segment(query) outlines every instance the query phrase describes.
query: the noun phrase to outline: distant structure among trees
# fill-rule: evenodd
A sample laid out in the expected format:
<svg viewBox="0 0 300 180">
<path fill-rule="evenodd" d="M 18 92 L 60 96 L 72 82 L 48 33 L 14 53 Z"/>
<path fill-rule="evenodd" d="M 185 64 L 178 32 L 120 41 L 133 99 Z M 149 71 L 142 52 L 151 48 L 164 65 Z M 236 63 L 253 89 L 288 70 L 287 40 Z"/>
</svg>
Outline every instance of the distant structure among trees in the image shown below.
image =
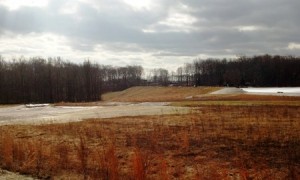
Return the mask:
<svg viewBox="0 0 300 180">
<path fill-rule="evenodd" d="M 198 59 L 192 63 L 188 63 L 183 66 L 178 68 L 176 72 L 169 72 L 168 70 L 160 68 L 151 70 L 147 79 L 143 78 L 143 67 L 139 66 L 114 67 L 101 65 L 87 61 L 81 64 L 72 63 L 68 61 L 64 61 L 60 58 L 51 58 L 45 59 L 36 57 L 28 59 L 21 58 L 7 61 L 0 57 L 0 104 L 25 103 L 51 103 L 64 101 L 70 102 L 96 101 L 101 99 L 101 94 L 105 92 L 123 90 L 130 87 L 142 85 L 177 86 L 250 86 L 269 87 L 273 86 L 280 87 L 287 87 L 300 86 L 300 58 L 289 56 L 278 56 L 262 55 L 264 56 L 242 57 L 233 60 L 231 59 L 208 59 L 204 60 Z"/>
<path fill-rule="evenodd" d="M 234 59 L 205 59 L 207 60 L 198 59 L 191 63 L 187 63 L 183 66 L 178 68 L 176 72 L 168 73 L 168 79 L 160 82 L 159 79 L 165 79 L 165 74 L 161 73 L 162 69 L 156 69 L 149 80 L 152 84 L 159 85 L 189 86 L 246 86 L 269 87 L 291 87 L 300 86 L 300 58 L 291 56 L 277 56 L 264 55 L 260 56 L 246 57 L 245 56 Z"/>
</svg>

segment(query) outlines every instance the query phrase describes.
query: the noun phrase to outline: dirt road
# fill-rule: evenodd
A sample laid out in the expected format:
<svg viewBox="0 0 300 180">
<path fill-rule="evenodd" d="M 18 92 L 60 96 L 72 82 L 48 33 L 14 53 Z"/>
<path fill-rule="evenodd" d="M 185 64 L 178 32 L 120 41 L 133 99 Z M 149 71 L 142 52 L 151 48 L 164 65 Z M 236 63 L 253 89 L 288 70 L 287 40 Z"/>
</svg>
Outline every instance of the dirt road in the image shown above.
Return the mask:
<svg viewBox="0 0 300 180">
<path fill-rule="evenodd" d="M 93 118 L 106 118 L 126 116 L 154 115 L 172 114 L 179 113 L 188 113 L 190 108 L 178 107 L 166 106 L 166 103 L 140 103 L 136 104 L 126 103 L 115 103 L 113 104 L 105 104 L 102 106 L 91 106 L 87 107 L 69 106 L 53 106 L 37 107 L 29 108 L 24 105 L 5 107 L 0 108 L 0 125 L 17 124 L 32 124 L 55 123 L 61 123 L 73 121 L 79 121 L 84 119 Z"/>
</svg>

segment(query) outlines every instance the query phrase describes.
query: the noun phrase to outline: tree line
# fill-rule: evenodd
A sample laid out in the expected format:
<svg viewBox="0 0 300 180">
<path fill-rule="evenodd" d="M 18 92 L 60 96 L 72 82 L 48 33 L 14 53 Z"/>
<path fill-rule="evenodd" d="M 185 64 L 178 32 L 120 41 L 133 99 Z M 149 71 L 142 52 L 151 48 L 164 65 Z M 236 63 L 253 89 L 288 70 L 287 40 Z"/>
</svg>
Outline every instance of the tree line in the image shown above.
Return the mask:
<svg viewBox="0 0 300 180">
<path fill-rule="evenodd" d="M 141 66 L 130 66 L 122 67 L 104 66 L 100 66 L 101 75 L 102 83 L 102 92 L 118 91 L 126 89 L 130 87 L 142 85 L 145 85 L 145 80 L 142 79 L 143 71 L 143 67 Z"/>
<path fill-rule="evenodd" d="M 159 85 L 188 86 L 237 86 L 272 87 L 291 87 L 300 86 L 300 58 L 291 56 L 281 56 L 261 55 L 259 56 L 254 56 L 250 57 L 242 56 L 235 59 L 215 59 L 211 58 L 203 60 L 204 59 L 197 59 L 192 63 L 187 63 L 180 67 L 178 67 L 176 72 L 172 71 L 171 73 L 164 69 L 156 69 L 152 70 L 148 79 L 148 84 Z"/>
<path fill-rule="evenodd" d="M 22 58 L 6 61 L 0 57 L 0 103 L 3 104 L 28 103 L 52 103 L 65 101 L 66 102 L 73 102 L 96 101 L 101 100 L 101 94 L 104 92 L 122 90 L 132 86 L 140 85 L 141 83 L 143 68 L 140 66 L 114 67 L 108 66 L 103 66 L 96 63 L 92 63 L 88 60 L 81 64 L 77 64 L 57 58 L 51 58 L 45 59 L 36 57 L 28 59 Z"/>
<path fill-rule="evenodd" d="M 183 76 L 180 73 L 178 80 L 185 79 L 186 84 L 191 84 L 198 86 L 239 86 L 274 87 L 290 87 L 300 86 L 300 58 L 295 57 L 291 56 L 277 56 L 264 55 L 260 56 L 247 57 L 245 56 L 232 60 L 222 59 L 223 60 L 217 59 L 197 60 L 192 64 L 186 64 L 183 68 L 185 72 Z"/>
<path fill-rule="evenodd" d="M 117 67 L 100 65 L 96 63 L 92 63 L 88 60 L 80 64 L 65 61 L 60 58 L 50 58 L 46 59 L 38 57 L 28 59 L 22 58 L 6 61 L 0 56 L 0 104 L 23 103 L 51 103 L 64 101 L 69 102 L 73 102 L 94 101 L 101 100 L 101 94 L 106 92 L 123 90 L 132 86 L 149 85 L 153 85 L 166 86 L 170 85 L 179 86 L 250 86 L 269 87 L 273 86 L 277 87 L 300 86 L 300 58 L 291 56 L 277 56 L 264 55 L 249 57 L 244 56 L 236 59 L 197 59 L 192 63 L 187 63 L 183 66 L 178 68 L 176 72 L 170 72 L 166 69 L 161 68 L 153 69 L 145 76 L 143 66 L 135 66 Z"/>
</svg>

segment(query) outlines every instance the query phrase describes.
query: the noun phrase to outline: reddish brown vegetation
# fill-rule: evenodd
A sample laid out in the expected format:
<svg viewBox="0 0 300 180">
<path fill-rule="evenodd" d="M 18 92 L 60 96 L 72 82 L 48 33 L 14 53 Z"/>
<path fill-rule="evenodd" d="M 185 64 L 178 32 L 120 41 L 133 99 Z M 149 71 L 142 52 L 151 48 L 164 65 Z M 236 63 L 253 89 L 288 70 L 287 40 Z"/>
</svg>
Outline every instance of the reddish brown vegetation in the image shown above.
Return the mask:
<svg viewBox="0 0 300 180">
<path fill-rule="evenodd" d="M 217 101 L 215 100 L 222 101 L 300 101 L 300 97 L 296 96 L 283 96 L 267 95 L 263 95 L 245 94 L 238 94 L 234 95 L 230 94 L 231 95 L 208 95 L 200 96 L 193 99 L 197 100 L 201 100 L 210 101 L 210 100 Z"/>
<path fill-rule="evenodd" d="M 300 177 L 300 107 L 268 106 L 204 106 L 187 115 L 129 117 L 100 120 L 92 120 L 74 123 L 33 126 L 0 126 L 0 166 L 5 169 L 33 175 L 42 178 L 62 179 L 67 177 L 73 179 L 206 179 L 228 179 L 232 178 L 247 179 L 296 179 Z"/>
</svg>

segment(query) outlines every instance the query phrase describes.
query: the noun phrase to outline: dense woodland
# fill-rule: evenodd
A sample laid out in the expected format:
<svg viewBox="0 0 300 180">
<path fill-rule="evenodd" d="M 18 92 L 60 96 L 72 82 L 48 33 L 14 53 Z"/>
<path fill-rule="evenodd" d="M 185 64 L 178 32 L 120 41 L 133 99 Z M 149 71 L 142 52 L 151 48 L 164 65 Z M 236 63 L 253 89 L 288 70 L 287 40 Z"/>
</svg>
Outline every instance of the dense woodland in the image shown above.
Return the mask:
<svg viewBox="0 0 300 180">
<path fill-rule="evenodd" d="M 291 56 L 276 56 L 265 55 L 261 56 L 246 57 L 244 56 L 236 59 L 205 59 L 207 60 L 198 59 L 191 63 L 187 63 L 183 66 L 178 68 L 177 71 L 165 74 L 163 69 L 154 69 L 152 75 L 149 79 L 156 84 L 162 85 L 167 84 L 186 86 L 234 86 L 239 87 L 239 86 L 270 87 L 291 87 L 300 86 L 300 58 Z M 168 77 L 168 82 L 162 81 Z"/>
<path fill-rule="evenodd" d="M 133 86 L 141 85 L 141 76 L 143 70 L 141 66 L 114 67 L 108 66 L 102 66 L 98 64 L 87 61 L 81 64 L 77 64 L 62 60 L 59 58 L 50 58 L 46 60 L 42 58 L 35 58 L 27 59 L 21 58 L 17 60 L 4 61 L 2 57 L 0 60 L 0 103 L 4 104 L 21 103 L 38 103 L 71 102 L 96 101 L 101 99 L 101 93 L 105 91 L 110 91 L 121 90 Z"/>
<path fill-rule="evenodd" d="M 265 55 L 263 56 L 245 57 L 241 57 L 236 60 L 225 60 L 211 59 L 204 61 L 198 60 L 194 62 L 192 70 L 195 85 L 208 85 L 213 86 L 217 85 L 242 86 L 272 87 L 281 87 L 300 86 L 300 58 L 289 56 L 275 56 Z"/>
<path fill-rule="evenodd" d="M 37 57 L 28 59 L 22 58 L 10 60 L 5 60 L 0 57 L 0 104 L 23 103 L 49 103 L 65 101 L 70 102 L 97 101 L 101 99 L 101 94 L 105 92 L 121 90 L 134 86 L 145 85 L 160 85 L 165 86 L 169 85 L 186 86 L 251 86 L 268 87 L 273 86 L 277 87 L 290 86 L 300 86 L 300 58 L 289 56 L 278 56 L 262 55 L 264 56 L 242 57 L 233 60 L 221 59 L 194 60 L 194 63 L 188 63 L 183 66 L 178 68 L 176 72 L 169 72 L 168 70 L 160 68 L 151 70 L 147 75 L 143 74 L 143 67 L 139 66 L 114 67 L 101 65 L 87 61 L 81 64 L 74 63 L 57 58 L 51 58 L 45 59 Z"/>
</svg>

